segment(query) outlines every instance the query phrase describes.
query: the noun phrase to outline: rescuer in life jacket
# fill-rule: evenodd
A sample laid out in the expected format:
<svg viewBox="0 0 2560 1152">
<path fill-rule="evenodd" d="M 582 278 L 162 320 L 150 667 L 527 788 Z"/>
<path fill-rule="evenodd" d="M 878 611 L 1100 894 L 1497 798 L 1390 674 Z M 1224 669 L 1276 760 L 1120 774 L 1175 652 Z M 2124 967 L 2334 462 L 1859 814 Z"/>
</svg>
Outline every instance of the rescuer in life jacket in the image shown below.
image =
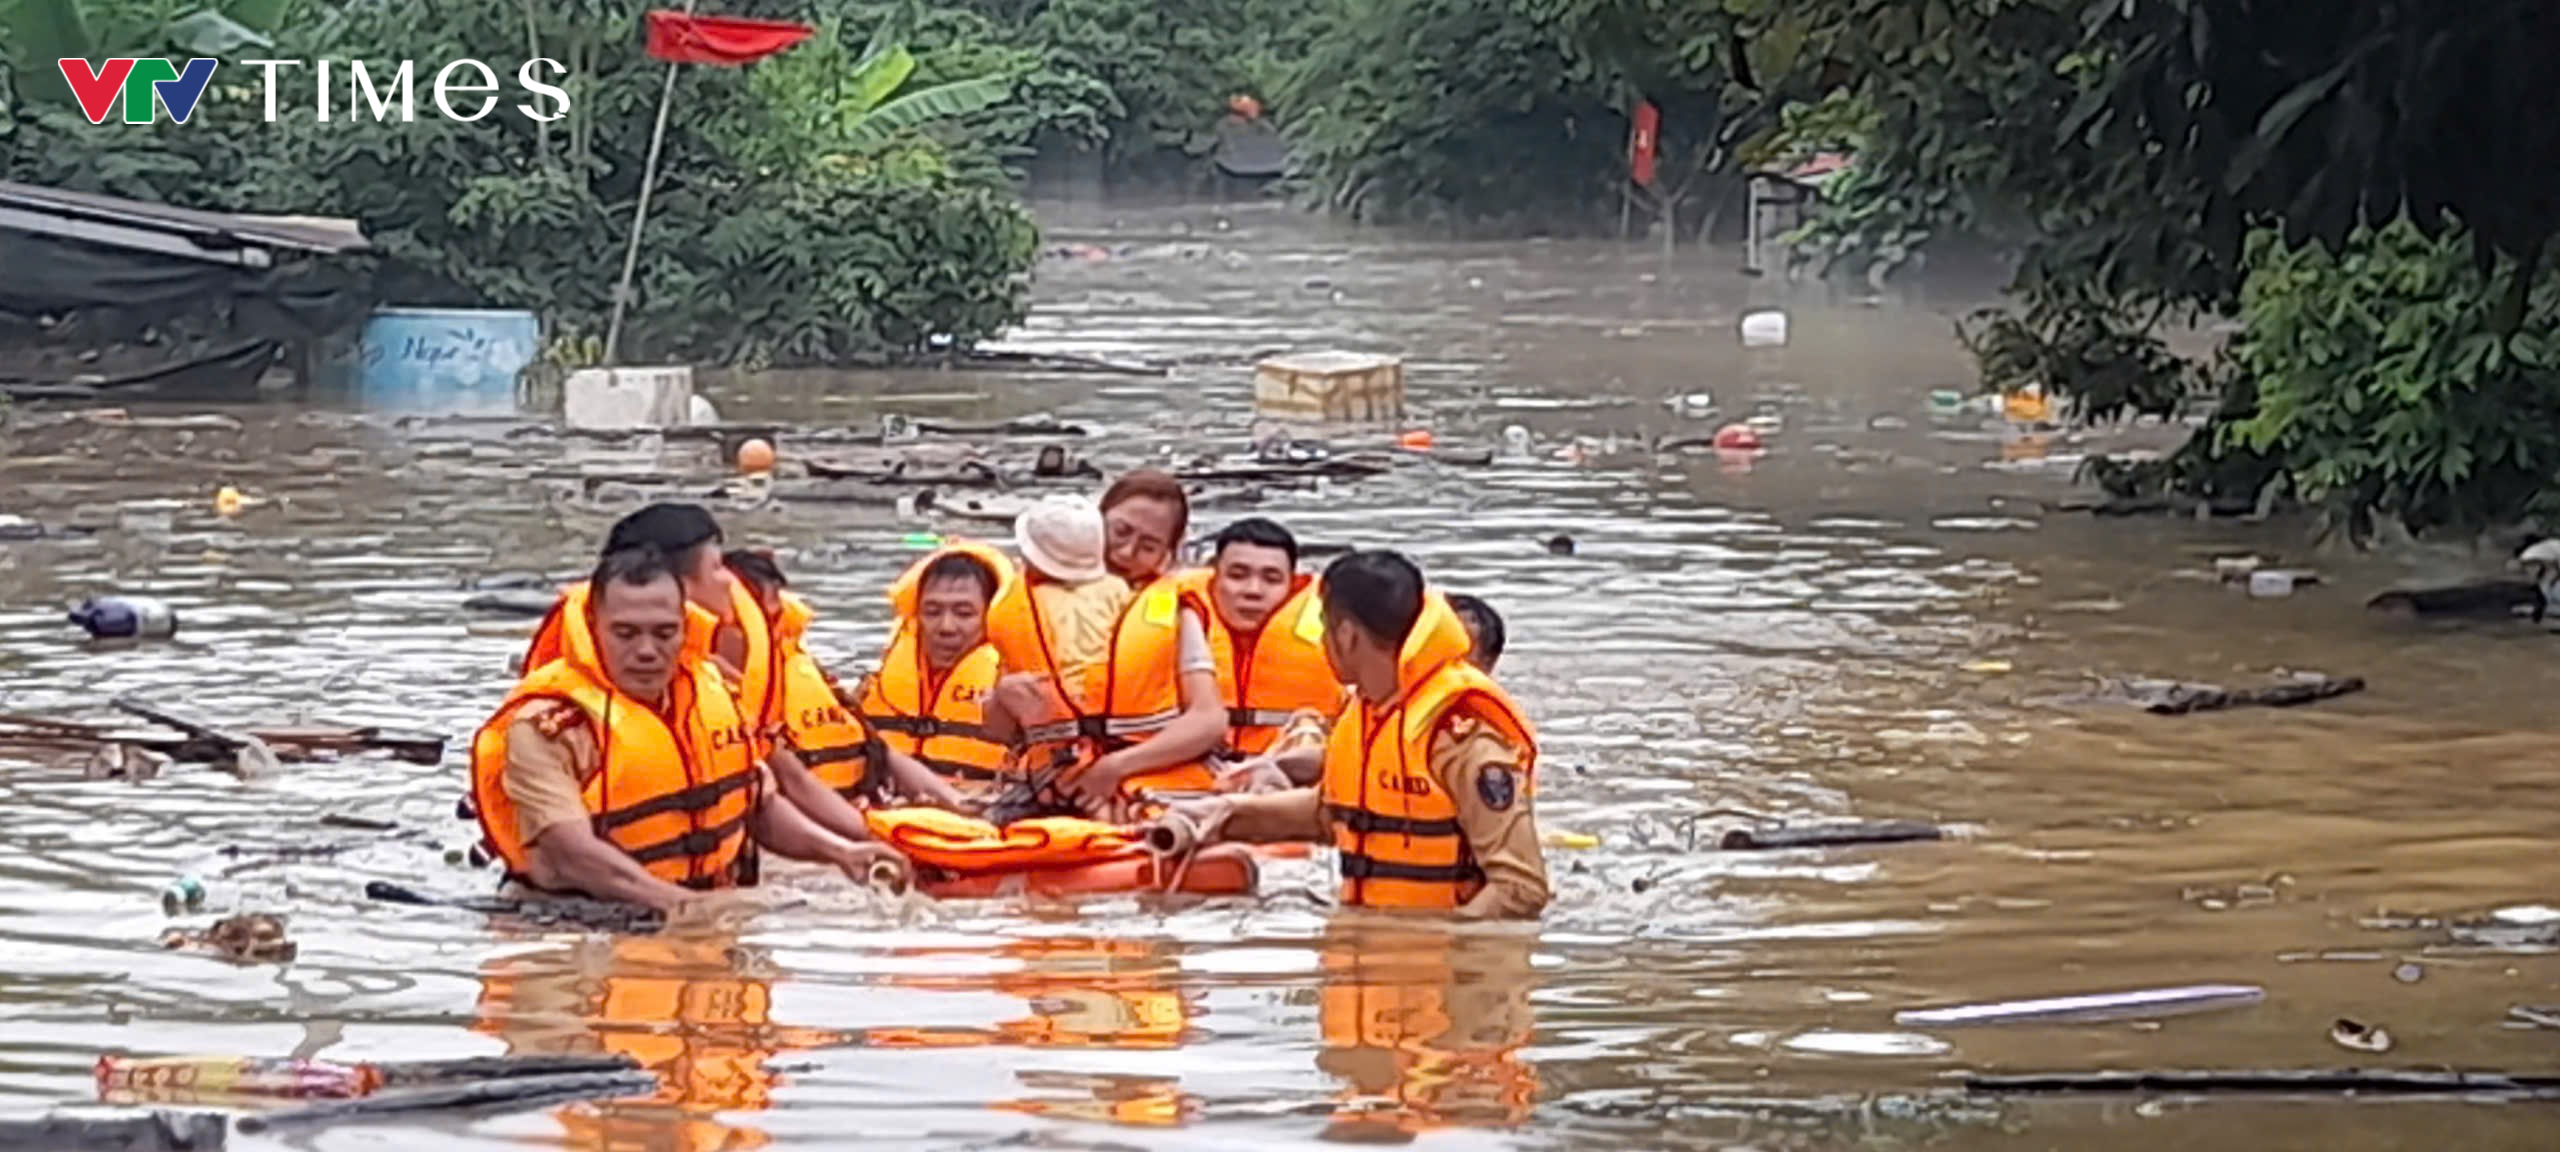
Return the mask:
<svg viewBox="0 0 2560 1152">
<path fill-rule="evenodd" d="M 1008 750 L 986 727 L 985 710 L 1000 670 L 1000 655 L 988 639 L 988 613 L 1002 591 L 1017 579 L 1013 562 L 990 546 L 960 541 L 940 549 L 912 566 L 888 591 L 898 621 L 886 651 L 859 691 L 861 720 L 886 747 L 911 756 L 966 794 L 982 794 L 996 782 Z"/>
<path fill-rule="evenodd" d="M 708 655 L 725 676 L 759 740 L 780 721 L 780 667 L 767 623 L 752 594 L 734 579 L 722 562 L 723 532 L 709 511 L 694 504 L 656 503 L 625 516 L 611 527 L 600 553 L 643 547 L 655 548 L 673 563 L 686 591 L 689 626 L 707 634 Z M 565 654 L 571 634 L 584 627 L 586 584 L 570 586 L 535 631 L 519 669 L 528 673 Z"/>
<path fill-rule="evenodd" d="M 769 551 L 738 549 L 724 554 L 724 564 L 756 600 L 777 651 L 780 672 L 780 719 L 768 763 L 784 795 L 826 829 L 855 840 L 868 837 L 857 803 L 909 804 L 959 809 L 963 799 L 946 783 L 914 759 L 884 746 L 857 716 L 856 707 L 807 647 L 806 634 L 814 614 L 805 601 L 787 591 L 787 578 Z"/>
<path fill-rule="evenodd" d="M 1251 790 L 1313 783 L 1326 730 L 1341 710 L 1346 694 L 1326 663 L 1323 644 L 1324 622 L 1314 579 L 1297 571 L 1298 541 L 1284 526 L 1266 518 L 1252 517 L 1233 522 L 1214 537 L 1210 565 L 1175 575 L 1188 628 L 1197 625 L 1215 662 L 1221 700 L 1229 715 L 1219 789 Z M 1302 775 L 1292 781 L 1283 773 L 1280 760 L 1296 748 L 1310 754 L 1290 759 L 1302 765 Z"/>
<path fill-rule="evenodd" d="M 473 739 L 472 810 L 487 846 L 520 884 L 673 911 L 705 892 L 749 881 L 740 871 L 753 843 L 783 856 L 832 864 L 860 882 L 879 870 L 903 883 L 905 860 L 884 846 L 849 841 L 820 827 L 774 789 L 757 754 L 751 723 L 704 651 L 708 637 L 688 627 L 685 590 L 674 566 L 657 549 L 641 547 L 607 553 L 578 598 L 582 618 L 565 631 L 563 655 L 530 671 Z"/>
<path fill-rule="evenodd" d="M 1551 897 L 1533 811 L 1536 742 L 1533 731 L 1506 693 L 1468 659 L 1473 645 L 1445 597 L 1426 588 L 1420 569 L 1399 553 L 1369 550 L 1344 556 L 1331 564 L 1320 583 L 1327 661 L 1355 698 L 1331 729 L 1318 786 L 1274 793 L 1223 796 L 1178 803 L 1159 821 L 1178 842 L 1329 840 L 1338 851 L 1341 905 L 1348 907 L 1436 911 L 1467 919 L 1537 917 Z"/>
<path fill-rule="evenodd" d="M 1488 674 L 1493 672 L 1507 644 L 1507 632 L 1503 619 L 1489 603 L 1480 597 L 1463 593 L 1447 595 L 1449 606 L 1457 614 L 1467 633 L 1471 644 L 1469 661 Z"/>
<path fill-rule="evenodd" d="M 1237 764 L 1219 776 L 1218 789 L 1227 792 L 1272 792 L 1315 783 L 1321 771 L 1324 747 L 1334 715 L 1314 716 L 1302 713 L 1265 754 Z M 1452 593 L 1446 599 L 1466 629 L 1471 645 L 1468 660 L 1483 672 L 1492 673 L 1506 645 L 1506 631 L 1503 619 L 1489 603 L 1477 596 Z"/>
<path fill-rule="evenodd" d="M 1206 791 L 1214 781 L 1204 762 L 1226 736 L 1226 711 L 1218 699 L 1214 661 L 1197 618 L 1182 611 L 1179 588 L 1159 579 L 1134 596 L 1106 565 L 1105 518 L 1090 502 L 1051 498 L 1027 510 L 1017 521 L 1016 538 L 1026 577 L 1000 597 L 990 613 L 989 632 L 1004 672 L 987 715 L 989 731 L 1000 739 L 1021 738 L 1021 770 L 1034 775 L 1055 771 L 1057 790 L 1090 812 L 1108 813 L 1149 790 Z"/>
</svg>

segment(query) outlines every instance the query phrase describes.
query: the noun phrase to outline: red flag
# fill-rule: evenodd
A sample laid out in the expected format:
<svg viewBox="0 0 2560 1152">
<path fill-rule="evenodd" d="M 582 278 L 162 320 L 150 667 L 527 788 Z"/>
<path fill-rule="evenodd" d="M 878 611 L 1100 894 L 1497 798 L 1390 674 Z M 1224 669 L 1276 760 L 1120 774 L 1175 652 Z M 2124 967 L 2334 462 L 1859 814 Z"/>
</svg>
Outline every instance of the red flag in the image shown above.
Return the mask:
<svg viewBox="0 0 2560 1152">
<path fill-rule="evenodd" d="M 739 18 L 695 16 L 673 11 L 653 10 L 646 13 L 647 55 L 668 62 L 722 65 L 744 65 L 779 53 L 814 35 L 814 28 L 798 23 Z"/>
<path fill-rule="evenodd" d="M 1658 109 L 1651 101 L 1640 99 L 1634 113 L 1630 147 L 1630 171 L 1633 182 L 1640 187 L 1650 187 L 1654 181 L 1655 175 L 1659 117 Z"/>
</svg>

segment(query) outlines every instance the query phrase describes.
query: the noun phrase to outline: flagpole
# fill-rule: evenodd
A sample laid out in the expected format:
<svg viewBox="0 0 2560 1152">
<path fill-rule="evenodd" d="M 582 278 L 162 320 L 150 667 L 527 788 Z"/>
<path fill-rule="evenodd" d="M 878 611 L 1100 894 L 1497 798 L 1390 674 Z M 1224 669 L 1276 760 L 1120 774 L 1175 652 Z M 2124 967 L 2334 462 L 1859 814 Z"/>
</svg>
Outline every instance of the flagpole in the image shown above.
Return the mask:
<svg viewBox="0 0 2560 1152">
<path fill-rule="evenodd" d="M 652 136 L 644 165 L 643 181 L 639 194 L 620 278 L 615 290 L 603 352 L 605 366 L 618 364 L 618 341 L 635 274 L 641 236 L 650 205 L 664 138 L 670 117 L 671 101 L 677 78 L 678 62 L 669 61 Z M 684 11 L 689 17 L 694 11 L 698 0 L 687 0 Z"/>
</svg>

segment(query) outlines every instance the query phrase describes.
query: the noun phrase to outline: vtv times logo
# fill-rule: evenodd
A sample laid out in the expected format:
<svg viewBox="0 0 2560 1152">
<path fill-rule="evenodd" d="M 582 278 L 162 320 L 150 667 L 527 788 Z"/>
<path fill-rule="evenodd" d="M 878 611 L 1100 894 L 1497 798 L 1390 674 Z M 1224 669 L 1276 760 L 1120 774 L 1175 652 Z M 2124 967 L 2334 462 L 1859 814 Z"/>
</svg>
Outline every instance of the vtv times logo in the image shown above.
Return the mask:
<svg viewBox="0 0 2560 1152">
<path fill-rule="evenodd" d="M 164 108 L 175 123 L 186 124 L 196 115 L 220 62 L 213 58 L 192 58 L 181 64 L 162 58 L 112 58 L 100 61 L 64 57 L 57 62 L 67 85 L 90 123 L 103 125 L 120 109 L 123 124 L 151 124 Z M 317 121 L 333 120 L 337 77 L 343 76 L 347 87 L 343 119 L 361 121 L 369 107 L 374 122 L 413 122 L 417 117 L 416 62 L 403 60 L 379 85 L 364 61 L 248 60 L 241 65 L 261 69 L 265 123 L 278 119 L 280 84 L 294 79 L 283 70 L 311 67 Z M 499 104 L 497 74 L 483 62 L 464 58 L 447 64 L 434 73 L 430 102 L 446 119 L 472 123 L 489 115 Z M 544 73 L 566 76 L 567 69 L 556 61 L 538 57 L 521 65 L 515 79 L 534 102 L 515 105 L 515 110 L 533 121 L 556 121 L 566 116 L 572 104 L 565 89 L 541 81 Z"/>
</svg>

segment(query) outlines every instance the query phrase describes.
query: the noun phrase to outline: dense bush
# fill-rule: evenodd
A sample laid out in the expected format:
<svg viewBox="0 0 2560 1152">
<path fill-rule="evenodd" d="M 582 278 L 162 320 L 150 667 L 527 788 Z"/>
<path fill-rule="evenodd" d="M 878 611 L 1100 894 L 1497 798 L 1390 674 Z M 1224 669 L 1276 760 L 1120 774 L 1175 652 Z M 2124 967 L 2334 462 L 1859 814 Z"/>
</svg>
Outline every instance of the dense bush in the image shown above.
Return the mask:
<svg viewBox="0 0 2560 1152">
<path fill-rule="evenodd" d="M 749 68 L 683 67 L 622 353 L 627 357 L 790 363 L 853 362 L 986 338 L 1020 319 L 1037 232 L 1008 185 L 1002 161 L 1021 152 L 1039 119 L 1001 111 L 1043 72 L 1039 53 L 954 39 L 910 52 L 891 11 L 820 4 L 821 37 Z M 91 126 L 75 112 L 46 103 L 21 69 L 4 165 L 9 177 L 234 211 L 351 216 L 363 221 L 379 252 L 375 289 L 389 303 L 529 307 L 571 345 L 603 335 L 666 69 L 642 54 L 641 0 L 576 0 L 532 6 L 505 0 L 456 0 L 431 7 L 354 3 L 278 27 L 268 46 L 232 55 L 418 62 L 427 82 L 440 61 L 480 58 L 502 77 L 501 110 L 477 122 L 452 122 L 428 108 L 412 123 L 349 120 L 343 89 L 336 119 L 317 122 L 307 85 L 266 124 L 255 70 L 213 94 L 190 125 Z M 547 125 L 513 113 L 515 69 L 536 53 L 567 65 L 571 114 Z"/>
</svg>

